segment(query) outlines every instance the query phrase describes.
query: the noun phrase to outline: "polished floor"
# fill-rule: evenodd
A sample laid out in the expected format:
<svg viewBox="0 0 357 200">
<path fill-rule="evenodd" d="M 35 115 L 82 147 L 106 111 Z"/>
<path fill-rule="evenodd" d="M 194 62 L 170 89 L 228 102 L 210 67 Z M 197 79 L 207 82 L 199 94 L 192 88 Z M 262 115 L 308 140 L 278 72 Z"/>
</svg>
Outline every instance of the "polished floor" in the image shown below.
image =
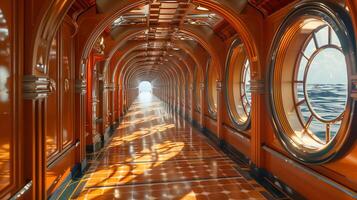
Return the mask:
<svg viewBox="0 0 357 200">
<path fill-rule="evenodd" d="M 171 115 L 166 112 L 162 102 L 148 94 L 142 94 L 135 102 L 116 131 L 108 145 L 92 159 L 89 169 L 76 186 L 69 198 L 74 199 L 181 199 L 189 200 L 212 199 L 218 200 L 231 199 L 264 199 L 269 198 L 269 193 L 252 179 L 248 179 L 240 173 L 238 165 L 222 152 L 215 147 L 209 140 L 181 118 L 176 115 Z"/>
</svg>

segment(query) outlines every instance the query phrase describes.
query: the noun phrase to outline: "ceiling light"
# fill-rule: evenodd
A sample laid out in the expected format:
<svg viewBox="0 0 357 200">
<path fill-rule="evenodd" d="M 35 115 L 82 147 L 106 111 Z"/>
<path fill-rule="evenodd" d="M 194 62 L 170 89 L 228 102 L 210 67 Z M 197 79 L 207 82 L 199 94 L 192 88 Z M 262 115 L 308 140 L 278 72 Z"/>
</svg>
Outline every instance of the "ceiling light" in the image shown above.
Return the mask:
<svg viewBox="0 0 357 200">
<path fill-rule="evenodd" d="M 181 49 L 174 47 L 175 48 L 171 48 L 176 51 L 177 51 Z"/>
</svg>

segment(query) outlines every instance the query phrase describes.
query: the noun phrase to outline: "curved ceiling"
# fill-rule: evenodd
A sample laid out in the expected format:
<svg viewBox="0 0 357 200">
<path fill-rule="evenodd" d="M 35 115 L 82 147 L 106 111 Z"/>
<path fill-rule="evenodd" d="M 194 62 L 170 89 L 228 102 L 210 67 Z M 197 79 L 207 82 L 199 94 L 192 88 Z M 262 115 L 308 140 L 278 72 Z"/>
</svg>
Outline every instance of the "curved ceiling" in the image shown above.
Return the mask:
<svg viewBox="0 0 357 200">
<path fill-rule="evenodd" d="M 227 50 L 223 41 L 237 34 L 235 30 L 222 16 L 203 6 L 190 0 L 164 0 L 130 1 L 104 0 L 77 0 L 69 11 L 69 13 L 73 18 L 78 19 L 83 13 L 91 11 L 94 6 L 97 11 L 96 15 L 102 15 L 116 9 L 131 5 L 132 8 L 118 16 L 113 17 L 116 12 L 111 16 L 101 16 L 106 20 L 111 19 L 111 23 L 100 33 L 101 37 L 96 40 L 103 40 L 105 48 L 103 52 L 107 59 L 105 64 L 104 71 L 110 74 L 112 82 L 122 81 L 122 83 L 137 82 L 142 79 L 153 81 L 157 79 L 166 80 L 171 76 L 179 75 L 185 79 L 180 81 L 193 80 L 194 67 L 199 67 L 203 70 L 208 60 L 204 59 L 211 58 L 213 65 L 223 69 L 222 63 L 224 63 Z M 248 6 L 254 7 L 266 16 L 290 2 L 289 0 L 278 2 L 271 0 L 248 0 L 250 1 L 225 2 L 225 4 L 231 5 L 236 11 L 241 12 Z"/>
<path fill-rule="evenodd" d="M 135 8 L 116 19 L 114 21 L 108 29 L 110 33 L 111 39 L 123 45 L 129 45 L 138 41 L 137 45 L 132 47 L 132 53 L 127 55 L 131 61 L 126 63 L 123 68 L 137 69 L 137 71 L 147 71 L 143 73 L 136 74 L 135 80 L 148 78 L 155 79 L 155 75 L 166 68 L 171 67 L 183 68 L 174 72 L 183 75 L 189 70 L 192 75 L 192 71 L 182 60 L 188 57 L 186 51 L 176 44 L 189 42 L 196 46 L 201 45 L 200 36 L 196 34 L 198 31 L 192 30 L 192 26 L 197 26 L 201 30 L 208 29 L 212 30 L 200 34 L 203 35 L 207 33 L 213 36 L 215 27 L 224 22 L 223 18 L 215 13 L 203 7 L 193 4 L 188 1 L 150 1 L 148 4 Z M 128 38 L 127 32 L 133 32 Z M 99 3 L 99 10 L 105 10 L 105 8 L 101 8 Z M 119 49 L 113 48 L 112 52 Z M 138 77 L 139 75 L 146 77 Z M 158 69 L 157 71 L 152 69 Z"/>
</svg>

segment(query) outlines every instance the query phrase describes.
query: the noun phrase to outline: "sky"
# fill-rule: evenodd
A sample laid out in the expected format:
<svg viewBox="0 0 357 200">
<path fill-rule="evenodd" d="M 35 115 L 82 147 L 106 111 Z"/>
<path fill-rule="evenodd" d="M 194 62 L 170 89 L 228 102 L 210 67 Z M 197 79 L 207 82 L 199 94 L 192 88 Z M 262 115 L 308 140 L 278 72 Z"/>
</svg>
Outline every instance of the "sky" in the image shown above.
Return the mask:
<svg viewBox="0 0 357 200">
<path fill-rule="evenodd" d="M 311 63 L 307 78 L 307 84 L 347 84 L 348 81 L 347 76 L 347 68 L 344 54 L 338 49 L 329 47 L 321 50 L 313 59 Z M 317 41 L 318 46 L 320 47 L 328 44 L 328 30 L 327 26 L 315 34 Z M 316 51 L 316 46 L 312 38 L 304 51 L 304 53 L 307 57 L 311 59 L 311 55 Z M 300 65 L 298 79 L 302 80 L 304 68 L 307 62 L 307 61 L 302 55 L 302 59 Z M 331 40 L 333 44 L 337 46 L 341 46 L 337 36 L 333 30 Z"/>
<path fill-rule="evenodd" d="M 326 49 L 318 53 L 315 57 L 311 63 L 309 71 L 307 77 L 307 84 L 347 84 L 347 68 L 344 55 L 339 51 L 335 49 Z"/>
</svg>

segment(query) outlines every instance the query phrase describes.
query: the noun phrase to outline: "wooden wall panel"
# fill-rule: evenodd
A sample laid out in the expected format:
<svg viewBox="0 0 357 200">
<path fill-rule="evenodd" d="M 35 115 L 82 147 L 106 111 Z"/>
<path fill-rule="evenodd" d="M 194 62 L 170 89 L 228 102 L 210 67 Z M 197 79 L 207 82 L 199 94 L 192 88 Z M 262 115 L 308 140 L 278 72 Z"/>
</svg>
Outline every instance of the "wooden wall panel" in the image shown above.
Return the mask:
<svg viewBox="0 0 357 200">
<path fill-rule="evenodd" d="M 102 123 L 101 116 L 102 118 L 102 110 L 101 105 L 103 94 L 101 94 L 100 89 L 104 82 L 99 80 L 101 75 L 100 72 L 100 67 L 103 60 L 103 56 L 92 52 L 88 61 L 87 72 L 87 96 L 86 131 L 87 132 L 86 137 L 86 141 L 87 147 L 90 147 L 97 143 L 101 141 L 100 131 Z"/>
<path fill-rule="evenodd" d="M 21 62 L 19 61 L 20 57 L 18 49 L 19 46 L 18 41 L 20 34 L 18 34 L 19 26 L 16 16 L 19 3 L 15 0 L 1 0 L 0 3 L 0 139 L 0 199 L 7 199 L 21 188 L 24 183 L 24 179 L 22 171 L 23 167 L 23 159 L 21 151 L 22 145 L 22 120 L 19 120 L 21 116 L 20 107 L 21 109 L 21 98 L 19 90 L 21 81 L 20 83 Z"/>
<path fill-rule="evenodd" d="M 217 121 L 212 119 L 208 116 L 205 116 L 205 125 L 208 130 L 212 133 L 217 134 Z"/>
<path fill-rule="evenodd" d="M 198 124 L 200 121 L 200 117 L 201 113 L 199 113 L 199 112 L 195 110 L 193 113 L 193 118 Z"/>
<path fill-rule="evenodd" d="M 59 159 L 57 159 L 55 163 L 47 168 L 46 175 L 46 186 L 47 194 L 48 196 L 56 190 L 63 182 L 67 177 L 70 173 L 72 168 L 76 163 L 75 156 L 75 150 L 76 149 L 72 148 L 66 152 L 65 156 L 64 156 Z"/>
<path fill-rule="evenodd" d="M 224 125 L 223 128 L 223 139 L 226 141 L 236 149 L 240 152 L 242 153 L 249 158 L 250 158 L 250 139 L 241 133 L 236 132 L 234 129 L 228 126 Z"/>
<path fill-rule="evenodd" d="M 351 200 L 356 198 L 347 195 L 343 191 L 331 186 L 331 184 L 337 184 L 331 181 L 329 185 L 327 182 L 321 181 L 321 177 L 315 177 L 298 167 L 296 166 L 303 166 L 299 164 L 293 165 L 297 163 L 287 161 L 275 155 L 270 152 L 265 150 L 263 153 L 265 158 L 265 169 L 276 176 L 278 178 L 286 183 L 296 191 L 303 195 L 309 199 L 326 199 Z"/>
<path fill-rule="evenodd" d="M 87 83 L 87 91 L 86 95 L 87 99 L 86 110 L 86 126 L 85 124 L 86 130 L 86 145 L 88 145 L 93 144 L 92 133 L 92 97 L 91 99 L 92 93 L 93 75 L 93 71 L 92 67 L 93 63 L 93 56 L 90 56 L 90 57 L 87 64 L 88 66 L 86 71 Z"/>
<path fill-rule="evenodd" d="M 61 80 L 61 88 L 62 118 L 63 125 L 62 128 L 62 139 L 63 149 L 70 145 L 74 143 L 74 94 L 74 54 L 73 41 L 71 37 L 71 27 L 65 22 L 62 27 L 62 43 L 61 48 L 62 46 Z"/>
<path fill-rule="evenodd" d="M 49 159 L 57 154 L 55 153 L 59 153 L 59 146 L 60 138 L 58 133 L 60 129 L 59 110 L 58 106 L 59 102 L 59 90 L 57 86 L 55 86 L 52 91 L 52 92 L 48 97 L 46 104 L 47 109 L 46 112 L 46 154 Z M 53 83 L 58 83 L 59 77 L 58 71 L 59 69 L 59 58 L 58 60 L 59 52 L 59 44 L 58 46 L 59 34 L 53 40 L 51 45 L 49 59 L 48 67 L 49 69 L 48 73 L 50 78 Z"/>
<path fill-rule="evenodd" d="M 45 122 L 46 130 L 46 146 L 47 156 L 46 189 L 49 195 L 56 186 L 61 183 L 61 178 L 64 175 L 74 167 L 76 158 L 74 149 L 76 149 L 74 145 L 75 141 L 74 123 L 75 119 L 74 94 L 75 94 L 74 87 L 75 83 L 74 78 L 74 43 L 71 37 L 71 26 L 67 22 L 63 22 L 57 34 L 52 43 L 49 62 L 49 78 L 50 76 L 53 87 L 52 92 L 46 101 L 46 108 L 45 112 L 46 116 Z"/>
</svg>

